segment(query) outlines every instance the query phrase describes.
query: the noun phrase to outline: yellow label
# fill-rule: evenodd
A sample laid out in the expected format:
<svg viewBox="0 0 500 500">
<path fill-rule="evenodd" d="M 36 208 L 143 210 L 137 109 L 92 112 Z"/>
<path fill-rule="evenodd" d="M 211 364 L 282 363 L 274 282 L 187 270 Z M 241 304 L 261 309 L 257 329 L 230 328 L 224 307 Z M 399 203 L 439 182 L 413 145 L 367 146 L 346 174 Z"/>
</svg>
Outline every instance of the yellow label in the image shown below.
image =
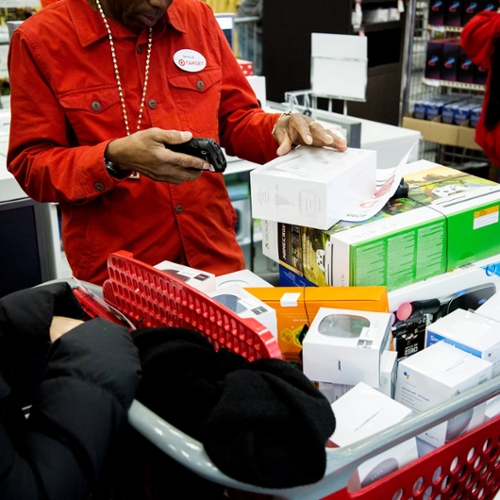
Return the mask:
<svg viewBox="0 0 500 500">
<path fill-rule="evenodd" d="M 474 213 L 474 218 L 477 218 L 493 214 L 499 211 L 499 206 L 494 206 L 489 208 L 480 210 Z"/>
</svg>

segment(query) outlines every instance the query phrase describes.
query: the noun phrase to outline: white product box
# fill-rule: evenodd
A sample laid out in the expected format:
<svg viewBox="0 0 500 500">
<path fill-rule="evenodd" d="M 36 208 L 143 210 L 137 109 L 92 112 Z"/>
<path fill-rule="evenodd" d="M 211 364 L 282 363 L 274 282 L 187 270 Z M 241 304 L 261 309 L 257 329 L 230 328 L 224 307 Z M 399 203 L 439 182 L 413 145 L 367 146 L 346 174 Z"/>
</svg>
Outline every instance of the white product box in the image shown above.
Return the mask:
<svg viewBox="0 0 500 500">
<path fill-rule="evenodd" d="M 475 312 L 480 315 L 491 319 L 500 322 L 500 293 L 497 293 L 490 298 L 482 305 Z"/>
<path fill-rule="evenodd" d="M 426 338 L 426 347 L 436 343 L 436 342 L 443 341 L 477 357 L 481 358 L 492 363 L 492 378 L 500 373 L 500 323 L 485 317 L 476 314 L 472 311 L 466 311 L 462 309 L 456 309 L 456 310 L 432 323 L 427 327 Z"/>
<path fill-rule="evenodd" d="M 345 207 L 358 203 L 371 197 L 376 191 L 376 151 L 351 148 L 343 153 L 331 148 L 319 148 L 302 146 L 283 156 L 276 159 L 252 171 L 250 175 L 252 195 L 252 217 L 323 229 L 327 229 L 340 220 L 340 214 L 345 212 Z"/>
<path fill-rule="evenodd" d="M 219 276 L 215 278 L 216 284 L 216 288 L 219 289 L 229 286 L 233 285 L 237 285 L 243 288 L 256 287 L 254 288 L 272 287 L 272 285 L 259 276 L 247 269 Z"/>
<path fill-rule="evenodd" d="M 439 342 L 399 362 L 395 395 L 395 399 L 409 408 L 417 414 L 447 400 L 463 391 L 476 386 L 491 378 L 492 366 L 489 362 L 471 355 L 455 347 L 444 342 Z M 421 439 L 434 446 L 440 446 L 482 423 L 484 419 L 485 403 L 460 414 L 447 422 L 439 425 L 419 435 Z"/>
<path fill-rule="evenodd" d="M 380 364 L 380 381 L 379 390 L 384 394 L 389 397 L 393 398 L 394 394 L 397 371 L 397 351 L 391 351 L 387 350 L 382 352 Z"/>
<path fill-rule="evenodd" d="M 319 389 L 322 394 L 326 397 L 330 404 L 336 401 L 355 386 L 350 385 L 340 384 L 336 384 L 325 382 L 319 382 Z"/>
<path fill-rule="evenodd" d="M 372 436 L 396 424 L 411 415 L 411 410 L 374 389 L 363 383 L 359 383 L 331 405 L 336 418 L 336 429 L 330 439 L 335 445 L 342 447 Z M 352 491 L 365 486 L 385 475 L 390 473 L 418 458 L 416 438 L 410 439 L 366 461 L 360 465 L 349 481 L 348 487 Z"/>
<path fill-rule="evenodd" d="M 383 351 L 387 349 L 390 339 L 391 313 L 357 311 L 346 309 L 320 308 L 315 317 L 304 340 L 302 353 L 304 374 L 312 381 L 320 381 L 338 384 L 355 385 L 360 382 L 364 382 L 373 387 L 378 388 L 380 384 L 380 359 Z"/>
<path fill-rule="evenodd" d="M 500 396 L 496 396 L 486 402 L 485 415 L 485 422 L 500 415 Z"/>
<path fill-rule="evenodd" d="M 456 269 L 415 283 L 405 287 L 390 291 L 388 294 L 391 311 L 396 311 L 403 303 L 410 303 L 414 301 L 427 300 L 437 298 L 442 302 L 446 302 L 455 297 L 459 298 L 464 296 L 464 292 L 468 292 L 472 288 L 478 289 L 483 286 L 485 290 L 489 287 L 493 292 L 500 287 L 500 255 L 497 255 L 469 264 L 460 267 Z"/>
<path fill-rule="evenodd" d="M 154 266 L 156 268 L 183 281 L 189 285 L 203 292 L 207 293 L 216 289 L 215 275 L 210 273 L 178 264 L 165 260 Z"/>
<path fill-rule="evenodd" d="M 238 285 L 231 285 L 208 293 L 208 295 L 234 312 L 243 318 L 253 318 L 269 329 L 273 336 L 277 339 L 277 324 L 276 311 L 247 291 Z"/>
</svg>

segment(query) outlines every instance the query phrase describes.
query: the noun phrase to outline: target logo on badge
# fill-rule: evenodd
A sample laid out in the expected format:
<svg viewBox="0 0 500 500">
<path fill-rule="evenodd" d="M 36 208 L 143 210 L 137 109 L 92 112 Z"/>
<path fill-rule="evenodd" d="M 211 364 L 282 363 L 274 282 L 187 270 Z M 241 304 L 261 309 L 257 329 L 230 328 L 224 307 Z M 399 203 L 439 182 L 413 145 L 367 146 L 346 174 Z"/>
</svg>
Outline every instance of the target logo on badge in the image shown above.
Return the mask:
<svg viewBox="0 0 500 500">
<path fill-rule="evenodd" d="M 190 49 L 184 49 L 177 51 L 174 55 L 173 60 L 177 67 L 187 72 L 198 72 L 202 70 L 206 67 L 206 60 L 204 56 L 198 52 Z"/>
</svg>

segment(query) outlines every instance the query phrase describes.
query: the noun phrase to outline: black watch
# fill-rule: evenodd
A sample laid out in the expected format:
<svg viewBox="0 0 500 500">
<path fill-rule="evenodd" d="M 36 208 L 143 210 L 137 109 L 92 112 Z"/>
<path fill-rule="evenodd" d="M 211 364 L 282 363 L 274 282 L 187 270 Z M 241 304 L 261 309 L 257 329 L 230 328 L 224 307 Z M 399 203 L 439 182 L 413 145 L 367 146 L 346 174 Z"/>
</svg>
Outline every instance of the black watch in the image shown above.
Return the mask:
<svg viewBox="0 0 500 500">
<path fill-rule="evenodd" d="M 130 175 L 131 172 L 127 170 L 123 170 L 115 163 L 111 161 L 104 159 L 105 163 L 108 174 L 114 178 L 115 178 L 120 180 L 125 178 Z"/>
</svg>

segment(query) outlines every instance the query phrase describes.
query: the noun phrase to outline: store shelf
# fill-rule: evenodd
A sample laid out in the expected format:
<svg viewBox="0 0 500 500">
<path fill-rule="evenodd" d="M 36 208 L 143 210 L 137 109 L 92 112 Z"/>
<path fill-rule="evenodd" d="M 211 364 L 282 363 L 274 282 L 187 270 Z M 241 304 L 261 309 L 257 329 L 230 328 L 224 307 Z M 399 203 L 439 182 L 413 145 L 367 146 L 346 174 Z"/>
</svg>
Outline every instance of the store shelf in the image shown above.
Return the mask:
<svg viewBox="0 0 500 500">
<path fill-rule="evenodd" d="M 422 81 L 426 85 L 434 87 L 446 87 L 458 89 L 478 91 L 485 91 L 485 85 L 464 83 L 460 82 L 443 80 L 429 79 L 424 78 Z"/>
<path fill-rule="evenodd" d="M 433 142 L 437 144 L 452 146 L 481 151 L 481 147 L 474 141 L 475 133 L 475 129 L 464 125 L 455 125 L 443 123 L 435 121 L 416 119 L 411 116 L 403 117 L 402 127 L 419 131 L 422 135 L 423 140 Z"/>
<path fill-rule="evenodd" d="M 463 27 L 447 26 L 428 25 L 427 28 L 428 30 L 433 31 L 443 32 L 452 33 L 460 33 L 463 29 Z"/>
</svg>

